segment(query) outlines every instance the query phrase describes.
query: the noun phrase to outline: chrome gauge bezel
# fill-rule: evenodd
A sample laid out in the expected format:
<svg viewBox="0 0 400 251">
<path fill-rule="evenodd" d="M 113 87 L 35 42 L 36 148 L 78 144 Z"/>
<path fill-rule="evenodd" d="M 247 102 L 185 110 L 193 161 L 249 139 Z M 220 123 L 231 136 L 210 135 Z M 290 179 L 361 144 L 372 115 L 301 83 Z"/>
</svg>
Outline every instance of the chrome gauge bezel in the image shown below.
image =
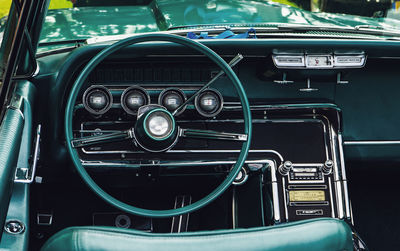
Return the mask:
<svg viewBox="0 0 400 251">
<path fill-rule="evenodd" d="M 216 116 L 222 111 L 224 104 L 223 96 L 221 94 L 218 90 L 210 88 L 208 88 L 198 95 L 195 98 L 194 104 L 196 109 L 199 114 L 205 117 L 214 117 Z M 207 113 L 201 110 L 201 109 L 198 102 L 200 101 L 200 97 L 206 92 L 211 92 L 215 93 L 220 100 L 220 105 L 218 109 L 215 112 L 211 113 Z"/>
<path fill-rule="evenodd" d="M 128 95 L 130 91 L 136 90 L 140 92 L 144 95 L 145 99 L 143 106 L 146 105 L 150 104 L 150 96 L 146 90 L 146 89 L 143 88 L 137 85 L 133 85 L 124 90 L 124 91 L 121 96 L 120 102 L 123 109 L 127 114 L 133 115 L 137 115 L 138 110 L 135 111 L 131 109 L 128 107 L 127 106 L 125 102 L 126 95 Z"/>
<path fill-rule="evenodd" d="M 86 89 L 83 95 L 82 99 L 82 103 L 85 109 L 90 113 L 94 115 L 102 115 L 106 113 L 112 107 L 113 101 L 113 97 L 109 89 L 102 85 L 91 85 L 90 87 Z M 100 110 L 96 110 L 90 107 L 87 100 L 91 93 L 96 90 L 96 89 L 104 91 L 108 98 L 108 103 L 104 108 Z"/>
<path fill-rule="evenodd" d="M 168 92 L 174 92 L 181 96 L 183 99 L 183 103 L 186 102 L 187 98 L 186 94 L 180 89 L 175 87 L 169 87 L 160 92 L 159 96 L 158 97 L 158 103 L 159 105 L 164 107 L 163 102 L 162 104 L 163 98 Z M 186 104 L 180 111 L 175 114 L 175 116 L 177 116 L 181 114 L 186 110 L 187 106 Z"/>
</svg>

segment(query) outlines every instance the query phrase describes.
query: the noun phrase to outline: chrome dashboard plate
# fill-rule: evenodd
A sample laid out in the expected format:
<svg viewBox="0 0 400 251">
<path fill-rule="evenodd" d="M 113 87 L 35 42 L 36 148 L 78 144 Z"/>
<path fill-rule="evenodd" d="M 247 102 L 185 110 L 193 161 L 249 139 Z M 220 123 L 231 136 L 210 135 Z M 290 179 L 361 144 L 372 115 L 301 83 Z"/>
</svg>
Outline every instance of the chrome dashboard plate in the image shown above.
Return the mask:
<svg viewBox="0 0 400 251">
<path fill-rule="evenodd" d="M 363 53 L 355 54 L 337 53 L 315 54 L 310 53 L 298 54 L 299 53 L 291 54 L 279 54 L 273 54 L 272 57 L 273 62 L 276 67 L 282 69 L 330 69 L 361 68 L 365 66 L 366 60 L 366 55 Z"/>
</svg>

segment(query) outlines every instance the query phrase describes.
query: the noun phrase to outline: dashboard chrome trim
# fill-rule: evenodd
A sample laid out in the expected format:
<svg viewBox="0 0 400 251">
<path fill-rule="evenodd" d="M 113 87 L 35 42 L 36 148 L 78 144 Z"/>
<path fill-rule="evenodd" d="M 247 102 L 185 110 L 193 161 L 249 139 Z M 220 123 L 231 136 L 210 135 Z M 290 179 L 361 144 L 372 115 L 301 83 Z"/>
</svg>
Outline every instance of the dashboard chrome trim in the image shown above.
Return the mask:
<svg viewBox="0 0 400 251">
<path fill-rule="evenodd" d="M 350 199 L 348 193 L 348 189 L 346 172 L 344 155 L 343 144 L 342 134 L 340 132 L 338 135 L 338 143 L 340 160 L 341 168 L 341 176 L 343 184 L 344 195 L 345 211 L 345 215 L 346 219 L 352 219 L 351 206 Z"/>
<path fill-rule="evenodd" d="M 94 161 L 85 161 L 81 160 L 82 165 L 87 167 L 94 166 L 99 167 L 97 166 L 106 167 L 125 167 L 129 168 L 146 167 L 158 166 L 162 167 L 175 166 L 202 166 L 209 165 L 207 166 L 214 165 L 228 165 L 237 163 L 235 160 L 223 160 L 201 161 L 175 161 L 161 162 L 153 160 L 150 160 L 151 163 L 126 163 L 116 162 Z M 269 159 L 261 159 L 259 160 L 246 160 L 244 164 L 256 164 L 269 163 L 273 160 Z"/>
<path fill-rule="evenodd" d="M 275 161 L 271 161 L 270 166 L 271 179 L 272 195 L 273 204 L 274 214 L 274 219 L 275 223 L 279 223 L 281 222 L 281 218 L 279 204 L 279 190 L 278 186 L 276 173 L 277 169 Z"/>
<path fill-rule="evenodd" d="M 326 53 L 306 53 L 308 52 L 301 53 L 297 53 L 275 52 L 272 56 L 272 60 L 275 66 L 280 69 L 337 69 L 358 68 L 362 68 L 365 66 L 367 57 L 364 52 L 358 53 L 345 53 L 347 52 L 340 53 L 336 52 Z M 310 60 L 314 57 L 325 57 L 327 60 L 326 65 L 311 65 Z M 280 58 L 282 60 L 290 61 L 292 58 L 292 61 L 299 60 L 301 61 L 297 62 L 279 62 Z M 347 62 L 339 62 L 339 60 L 343 60 L 347 57 Z M 348 59 L 356 59 L 360 62 L 355 62 Z"/>
<path fill-rule="evenodd" d="M 346 146 L 356 146 L 373 145 L 400 145 L 400 140 L 346 140 L 342 143 Z"/>
</svg>

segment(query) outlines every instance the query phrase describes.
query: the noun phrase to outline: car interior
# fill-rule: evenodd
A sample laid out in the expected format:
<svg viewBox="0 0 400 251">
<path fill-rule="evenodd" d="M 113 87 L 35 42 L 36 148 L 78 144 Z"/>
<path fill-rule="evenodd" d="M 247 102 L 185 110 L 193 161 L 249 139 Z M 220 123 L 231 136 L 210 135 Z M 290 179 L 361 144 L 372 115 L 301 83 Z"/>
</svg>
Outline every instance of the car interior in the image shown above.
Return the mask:
<svg viewBox="0 0 400 251">
<path fill-rule="evenodd" d="M 4 107 L 0 131 L 0 189 L 1 221 L 4 227 L 0 245 L 15 250 L 280 250 L 393 250 L 398 237 L 400 203 L 396 203 L 400 143 L 399 84 L 400 42 L 392 40 L 307 37 L 293 38 L 257 30 L 257 39 L 204 39 L 195 31 L 190 39 L 187 28 L 129 36 L 87 40 L 84 45 L 37 53 L 31 64 L 28 53 L 22 57 L 31 68 L 29 75 L 21 75 L 22 66 L 11 76 L 9 91 L 1 90 L 1 97 L 10 103 Z M 208 35 L 215 36 L 226 30 L 222 26 L 209 30 Z M 231 30 L 238 34 L 249 32 L 246 27 Z"/>
</svg>

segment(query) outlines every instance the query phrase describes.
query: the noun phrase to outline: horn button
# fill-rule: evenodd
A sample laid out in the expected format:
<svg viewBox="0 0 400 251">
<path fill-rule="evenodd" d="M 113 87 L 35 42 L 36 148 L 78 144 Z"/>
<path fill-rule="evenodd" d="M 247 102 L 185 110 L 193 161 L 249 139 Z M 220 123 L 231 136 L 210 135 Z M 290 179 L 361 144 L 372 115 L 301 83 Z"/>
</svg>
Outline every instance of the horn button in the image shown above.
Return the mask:
<svg viewBox="0 0 400 251">
<path fill-rule="evenodd" d="M 153 137 L 157 139 L 164 139 L 168 137 L 171 133 L 173 129 L 174 125 L 172 124 L 174 123 L 168 114 L 162 111 L 157 111 L 148 115 L 148 116 L 145 121 L 145 128 L 148 134 Z"/>
<path fill-rule="evenodd" d="M 134 131 L 136 142 L 144 149 L 151 152 L 160 152 L 165 151 L 169 149 L 176 143 L 178 136 L 178 130 L 174 118 L 170 112 L 161 106 L 155 107 L 146 106 L 145 109 L 139 109 L 138 118 L 135 127 Z"/>
</svg>

